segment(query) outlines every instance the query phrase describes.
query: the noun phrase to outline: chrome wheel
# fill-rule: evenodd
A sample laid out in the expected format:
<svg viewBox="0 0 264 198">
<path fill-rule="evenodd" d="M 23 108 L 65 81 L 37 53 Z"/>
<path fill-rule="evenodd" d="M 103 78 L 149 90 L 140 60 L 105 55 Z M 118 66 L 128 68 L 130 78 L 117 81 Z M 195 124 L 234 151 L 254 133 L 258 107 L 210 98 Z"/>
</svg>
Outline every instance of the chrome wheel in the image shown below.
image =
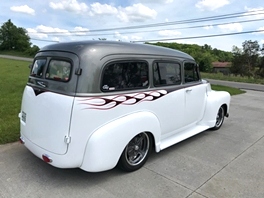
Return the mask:
<svg viewBox="0 0 264 198">
<path fill-rule="evenodd" d="M 147 154 L 149 150 L 149 145 L 150 143 L 148 135 L 145 133 L 141 133 L 133 138 L 128 144 L 126 147 L 125 152 L 125 156 L 127 161 L 131 166 L 135 166 L 139 164 L 143 161 Z"/>
<path fill-rule="evenodd" d="M 217 114 L 215 126 L 211 129 L 215 130 L 218 130 L 222 125 L 224 121 L 225 111 L 223 106 L 222 105 L 219 109 Z"/>
<path fill-rule="evenodd" d="M 217 115 L 216 122 L 215 128 L 216 127 L 217 127 L 221 126 L 224 120 L 224 111 L 223 107 L 220 107 L 220 108 Z"/>
<path fill-rule="evenodd" d="M 119 163 L 120 168 L 121 168 L 126 171 L 133 171 L 138 169 L 142 167 L 146 161 L 151 151 L 152 144 L 152 140 L 148 134 L 144 132 L 137 135 L 133 138 L 130 141 L 126 146 L 120 158 Z"/>
</svg>

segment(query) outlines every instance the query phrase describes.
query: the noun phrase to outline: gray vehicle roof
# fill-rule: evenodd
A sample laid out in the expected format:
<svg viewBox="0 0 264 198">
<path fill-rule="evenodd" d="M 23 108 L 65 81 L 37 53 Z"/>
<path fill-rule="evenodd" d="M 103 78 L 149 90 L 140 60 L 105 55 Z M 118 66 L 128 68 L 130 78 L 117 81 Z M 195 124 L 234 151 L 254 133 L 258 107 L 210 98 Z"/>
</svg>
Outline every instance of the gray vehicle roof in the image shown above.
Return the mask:
<svg viewBox="0 0 264 198">
<path fill-rule="evenodd" d="M 101 57 L 103 57 L 112 54 L 140 54 L 165 56 L 180 57 L 182 58 L 194 60 L 191 56 L 181 51 L 163 47 L 151 45 L 149 44 L 138 44 L 125 42 L 115 41 L 78 41 L 74 42 L 68 42 L 49 45 L 42 48 L 41 48 L 40 52 L 52 50 L 59 51 L 71 52 L 76 54 L 79 56 L 81 56 L 87 53 L 91 50 L 96 50 L 100 53 Z"/>
</svg>

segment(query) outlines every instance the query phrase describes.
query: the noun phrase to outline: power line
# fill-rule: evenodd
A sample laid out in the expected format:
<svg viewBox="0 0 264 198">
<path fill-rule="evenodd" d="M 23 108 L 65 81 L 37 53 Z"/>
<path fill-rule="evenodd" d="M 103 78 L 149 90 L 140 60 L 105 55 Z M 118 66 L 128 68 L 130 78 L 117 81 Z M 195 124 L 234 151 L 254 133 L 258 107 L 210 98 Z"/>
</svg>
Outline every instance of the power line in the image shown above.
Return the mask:
<svg viewBox="0 0 264 198">
<path fill-rule="evenodd" d="M 161 29 L 140 31 L 122 32 L 118 32 L 121 34 L 127 34 L 144 33 L 157 31 L 168 30 L 172 30 L 187 29 L 204 28 L 202 27 L 214 26 L 225 25 L 237 23 L 246 23 L 250 22 L 263 21 L 264 19 L 264 18 L 260 19 L 246 20 L 239 21 L 235 21 L 222 23 L 210 24 L 201 25 L 195 26 L 183 27 L 179 27 L 167 29 Z M 102 36 L 113 35 L 116 33 L 104 33 L 100 34 L 84 34 L 80 35 L 72 34 L 71 36 Z M 54 34 L 54 36 L 61 36 L 59 37 L 65 36 L 69 36 L 68 34 Z M 49 36 L 53 35 L 53 34 L 49 34 Z"/>
<path fill-rule="evenodd" d="M 195 39 L 204 38 L 215 37 L 226 36 L 242 34 L 247 34 L 251 33 L 264 32 L 264 30 L 255 30 L 253 31 L 248 31 L 232 33 L 220 34 L 204 35 L 200 36 L 184 37 L 175 38 L 163 39 L 158 39 L 144 40 L 130 41 L 133 42 L 150 42 L 165 41 L 178 40 Z"/>
<path fill-rule="evenodd" d="M 205 17 L 193 19 L 182 20 L 170 22 L 158 23 L 142 25 L 132 26 L 121 27 L 111 28 L 102 29 L 86 30 L 72 30 L 67 32 L 67 33 L 64 31 L 59 32 L 45 31 L 33 32 L 36 33 L 55 34 L 64 33 L 62 34 L 75 33 L 95 32 L 111 31 L 115 30 L 130 29 L 138 29 L 154 27 L 165 26 L 176 25 L 192 23 L 202 22 L 218 20 L 234 18 L 240 17 L 244 17 L 257 15 L 264 14 L 264 12 L 262 13 L 261 13 L 264 9 L 260 9 L 262 10 L 253 11 L 241 12 L 229 14 L 213 16 L 209 17 Z"/>
<path fill-rule="evenodd" d="M 243 34 L 256 33 L 260 32 L 264 32 L 264 30 L 256 30 L 252 31 L 248 31 L 232 33 L 219 34 L 205 35 L 200 36 L 184 37 L 173 38 L 165 39 L 158 39 L 144 40 L 130 41 L 135 43 L 142 42 L 156 42 L 163 41 L 180 40 L 194 39 L 205 38 L 216 37 L 227 36 Z M 58 41 L 47 40 L 37 39 L 31 38 L 31 40 L 43 41 L 50 42 L 60 42 Z"/>
<path fill-rule="evenodd" d="M 59 41 L 50 40 L 40 39 L 34 38 L 30 38 L 31 40 L 40 41 L 49 42 L 53 42 L 58 43 Z"/>
<path fill-rule="evenodd" d="M 122 29 L 132 29 L 152 27 L 170 25 L 181 24 L 190 23 L 201 22 L 217 20 L 230 18 L 243 17 L 255 15 L 264 14 L 264 12 L 262 13 L 258 13 L 264 11 L 264 9 L 261 10 L 235 13 L 215 16 L 199 18 L 195 19 L 184 20 L 171 22 L 143 25 L 135 26 L 121 27 L 117 28 L 105 29 L 81 31 L 56 32 L 35 32 L 31 34 L 37 33 L 35 34 L 42 33 L 51 34 L 56 34 L 57 37 L 59 32 L 64 34 L 60 36 L 96 36 L 109 35 L 113 35 L 113 33 L 98 34 L 82 35 L 69 35 L 69 32 L 72 33 L 76 33 L 74 34 L 80 33 L 102 31 L 106 31 Z M 135 42 L 146 42 L 159 41 L 174 40 L 187 39 L 202 38 L 211 37 L 224 36 L 240 34 L 244 34 L 256 32 L 261 32 L 264 30 L 261 30 L 257 31 L 248 31 L 235 33 L 221 34 L 207 35 L 201 36 L 187 37 L 168 39 L 156 39 L 140 41 L 132 41 Z M 225 25 L 235 23 L 244 23 L 249 22 L 260 21 L 264 20 L 264 19 L 255 19 L 251 20 L 246 20 L 230 22 L 205 25 L 201 25 L 186 27 L 180 27 L 171 29 L 169 30 L 182 29 L 200 28 L 203 27 L 210 26 Z M 126 34 L 159 31 L 163 29 L 159 29 L 157 30 L 149 30 L 133 32 L 122 32 L 119 34 Z M 35 38 L 31 38 L 31 40 L 43 41 L 50 42 L 56 42 L 58 41 L 39 39 Z"/>
</svg>

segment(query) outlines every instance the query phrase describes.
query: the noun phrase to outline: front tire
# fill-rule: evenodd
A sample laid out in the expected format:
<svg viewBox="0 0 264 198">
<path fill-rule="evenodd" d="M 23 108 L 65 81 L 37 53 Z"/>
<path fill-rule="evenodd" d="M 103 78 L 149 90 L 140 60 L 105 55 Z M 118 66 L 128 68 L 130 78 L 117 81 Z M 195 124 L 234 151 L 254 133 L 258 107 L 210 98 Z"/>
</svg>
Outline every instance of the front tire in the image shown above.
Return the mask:
<svg viewBox="0 0 264 198">
<path fill-rule="evenodd" d="M 121 156 L 118 164 L 120 168 L 128 172 L 134 171 L 139 169 L 144 165 L 148 158 L 151 151 L 152 145 L 152 140 L 150 136 L 145 132 L 144 132 L 137 135 L 133 138 L 130 141 L 126 146 Z"/>
<path fill-rule="evenodd" d="M 223 106 L 222 105 L 219 109 L 217 114 L 215 126 L 212 128 L 211 128 L 212 130 L 216 130 L 220 129 L 224 121 L 225 114 L 225 110 Z"/>
</svg>

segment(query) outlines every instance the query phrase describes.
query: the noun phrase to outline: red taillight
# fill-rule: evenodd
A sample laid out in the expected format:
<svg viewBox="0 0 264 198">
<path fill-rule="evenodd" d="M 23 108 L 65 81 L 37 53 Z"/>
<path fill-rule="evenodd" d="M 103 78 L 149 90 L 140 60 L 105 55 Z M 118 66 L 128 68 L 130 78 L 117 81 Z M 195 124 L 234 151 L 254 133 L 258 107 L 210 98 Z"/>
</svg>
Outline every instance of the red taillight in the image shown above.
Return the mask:
<svg viewBox="0 0 264 198">
<path fill-rule="evenodd" d="M 52 161 L 52 159 L 47 155 L 46 154 L 42 155 L 42 157 L 43 161 L 47 163 L 51 163 Z"/>
<path fill-rule="evenodd" d="M 25 144 L 25 142 L 21 136 L 19 140 L 21 144 Z"/>
</svg>

